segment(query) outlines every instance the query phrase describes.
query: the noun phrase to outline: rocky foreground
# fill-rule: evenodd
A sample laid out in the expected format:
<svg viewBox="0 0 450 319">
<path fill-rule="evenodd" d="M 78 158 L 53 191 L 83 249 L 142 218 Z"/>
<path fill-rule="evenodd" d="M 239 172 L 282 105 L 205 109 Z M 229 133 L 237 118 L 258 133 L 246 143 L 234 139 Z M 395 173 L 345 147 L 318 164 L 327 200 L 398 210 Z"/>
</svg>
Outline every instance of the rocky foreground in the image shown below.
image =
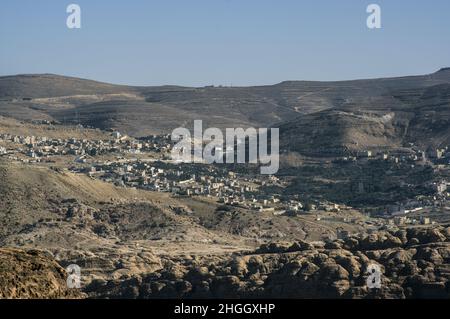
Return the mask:
<svg viewBox="0 0 450 319">
<path fill-rule="evenodd" d="M 26 251 L 15 249 L 0 248 L 0 298 L 5 299 L 45 299 L 49 298 L 53 299 L 62 298 L 84 298 L 85 294 L 76 289 L 68 289 L 66 281 L 67 275 L 66 271 L 50 256 L 42 251 L 32 250 Z"/>
<path fill-rule="evenodd" d="M 49 254 L 33 250 L 0 249 L 0 298 L 78 298 L 87 296 L 91 298 L 402 298 L 450 298 L 450 227 L 385 231 L 367 235 L 354 236 L 344 240 L 338 240 L 324 244 L 303 242 L 266 244 L 254 251 L 239 254 L 217 255 L 153 256 L 160 261 L 162 267 L 150 273 L 136 273 L 113 279 L 95 279 L 83 287 L 83 292 L 66 289 L 66 273 Z M 368 267 L 374 264 L 381 268 L 381 289 L 371 289 L 367 287 Z"/>
<path fill-rule="evenodd" d="M 383 232 L 334 241 L 324 245 L 301 242 L 290 244 L 268 244 L 249 254 L 241 255 L 199 257 L 189 256 L 165 262 L 165 266 L 160 271 L 123 280 L 95 280 L 85 290 L 91 297 L 104 298 L 403 298 L 450 298 L 450 227 L 431 229 L 411 229 L 392 232 Z M 370 264 L 378 264 L 382 270 L 381 289 L 368 289 L 366 280 L 368 276 L 367 269 Z"/>
</svg>

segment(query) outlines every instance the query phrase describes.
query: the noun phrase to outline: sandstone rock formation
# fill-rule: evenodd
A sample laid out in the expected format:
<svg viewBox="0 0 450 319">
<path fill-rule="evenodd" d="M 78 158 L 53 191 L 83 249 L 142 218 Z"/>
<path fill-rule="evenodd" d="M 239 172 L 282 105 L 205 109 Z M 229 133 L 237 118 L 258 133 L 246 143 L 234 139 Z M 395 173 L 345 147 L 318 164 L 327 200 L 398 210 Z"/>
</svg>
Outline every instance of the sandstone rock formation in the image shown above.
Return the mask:
<svg viewBox="0 0 450 319">
<path fill-rule="evenodd" d="M 255 251 L 247 254 L 237 254 L 225 256 L 210 256 L 182 259 L 164 267 L 159 271 L 123 281 L 110 281 L 89 286 L 85 291 L 92 297 L 147 298 L 402 298 L 450 298 L 450 242 L 447 229 L 435 228 L 433 229 L 411 229 L 404 233 L 384 231 L 368 235 L 362 235 L 349 238 L 344 241 L 336 241 L 328 243 L 323 247 L 316 247 L 305 242 L 290 243 L 273 243 L 264 245 Z M 371 289 L 367 287 L 368 267 L 373 263 L 381 268 L 381 289 Z"/>
<path fill-rule="evenodd" d="M 16 249 L 0 248 L 0 298 L 11 299 L 26 299 L 30 298 L 34 299 L 79 298 L 83 298 L 87 296 L 77 289 L 69 289 L 66 282 L 67 274 L 65 270 L 50 256 L 44 252 L 36 250 L 31 250 L 27 251 Z"/>
</svg>

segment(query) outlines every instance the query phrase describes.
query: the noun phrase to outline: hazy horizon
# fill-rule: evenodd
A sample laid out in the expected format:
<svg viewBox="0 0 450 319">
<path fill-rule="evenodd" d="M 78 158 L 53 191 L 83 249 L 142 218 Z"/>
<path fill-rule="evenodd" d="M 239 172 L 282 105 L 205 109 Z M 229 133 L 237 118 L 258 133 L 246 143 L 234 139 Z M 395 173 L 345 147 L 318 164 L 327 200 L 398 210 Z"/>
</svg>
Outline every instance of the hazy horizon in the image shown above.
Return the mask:
<svg viewBox="0 0 450 319">
<path fill-rule="evenodd" d="M 234 85 L 232 87 L 241 87 L 264 86 L 269 86 L 278 84 L 284 82 L 321 82 L 325 83 L 330 82 L 341 82 L 365 80 L 374 80 L 386 78 L 396 78 L 409 77 L 420 76 L 437 73 L 443 69 L 449 69 L 450 67 L 444 66 L 436 70 L 422 74 L 412 74 L 396 75 L 385 77 L 373 77 L 359 78 L 349 79 L 327 80 L 319 80 L 297 79 L 287 79 L 279 82 L 273 83 L 268 82 L 264 84 Z M 97 79 L 93 78 L 84 78 L 73 75 L 62 74 L 48 73 L 19 73 L 17 74 L 1 74 L 0 77 L 30 76 L 48 75 L 55 76 L 65 77 L 70 78 L 76 78 L 84 80 L 99 82 L 115 85 L 132 86 L 141 87 L 164 86 L 196 87 L 200 87 L 209 86 L 207 84 L 200 86 L 194 86 L 180 85 L 176 83 L 164 83 L 153 85 L 148 85 L 144 84 L 140 85 L 132 85 L 125 83 L 118 83 L 106 81 L 101 81 Z M 217 84 L 218 87 L 222 84 Z"/>
<path fill-rule="evenodd" d="M 248 1 L 224 0 L 210 1 L 200 0 L 187 3 L 182 1 L 122 1 L 112 2 L 79 0 L 68 2 L 46 0 L 38 2 L 20 0 L 3 4 L 0 13 L 0 36 L 5 44 L 0 49 L 0 75 L 52 73 L 118 84 L 143 86 L 172 85 L 199 87 L 207 85 L 242 86 L 268 85 L 291 80 L 320 81 L 350 80 L 428 74 L 450 65 L 450 42 L 446 41 L 450 24 L 447 14 L 450 10 L 450 2 L 442 0 L 434 1 L 431 8 L 425 1 L 367 1 L 351 0 L 344 3 L 332 1 Z M 382 9 L 382 29 L 371 30 L 366 27 L 366 6 L 371 3 L 378 3 Z M 67 29 L 66 24 L 66 7 L 70 2 L 81 6 L 81 29 Z"/>
</svg>

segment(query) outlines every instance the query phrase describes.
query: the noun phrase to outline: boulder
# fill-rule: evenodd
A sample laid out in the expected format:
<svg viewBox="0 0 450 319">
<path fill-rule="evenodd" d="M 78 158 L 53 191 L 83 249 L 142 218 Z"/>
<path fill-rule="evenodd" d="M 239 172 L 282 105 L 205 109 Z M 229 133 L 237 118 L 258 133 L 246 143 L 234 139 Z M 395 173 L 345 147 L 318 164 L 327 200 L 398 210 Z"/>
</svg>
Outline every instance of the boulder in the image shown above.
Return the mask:
<svg viewBox="0 0 450 319">
<path fill-rule="evenodd" d="M 318 271 L 320 270 L 320 267 L 319 267 L 313 263 L 308 261 L 304 261 L 301 266 L 301 269 L 297 272 L 297 276 L 299 276 L 299 275 L 308 277 L 313 275 Z"/>
<path fill-rule="evenodd" d="M 415 257 L 418 259 L 421 259 L 429 262 L 433 264 L 434 265 L 439 265 L 443 263 L 443 258 L 440 254 L 438 250 L 433 248 L 427 247 L 423 247 L 425 248 L 420 248 L 418 249 Z"/>
<path fill-rule="evenodd" d="M 329 282 L 333 282 L 341 280 L 348 280 L 350 276 L 348 271 L 340 265 L 338 264 L 326 264 L 321 267 L 320 272 L 320 278 Z"/>
<path fill-rule="evenodd" d="M 357 277 L 360 275 L 361 271 L 361 264 L 357 261 L 356 257 L 351 257 L 344 256 L 340 257 L 336 257 L 335 259 L 337 264 L 341 265 L 350 275 L 353 278 Z"/>
<path fill-rule="evenodd" d="M 344 243 L 343 248 L 351 251 L 355 251 L 355 250 L 359 249 L 359 241 L 358 239 L 353 237 L 350 237 L 346 239 Z"/>
<path fill-rule="evenodd" d="M 330 241 L 332 242 L 327 242 L 325 245 L 325 249 L 340 249 L 342 248 L 342 244 L 340 242 L 334 241 Z"/>
<path fill-rule="evenodd" d="M 310 250 L 314 250 L 315 248 L 312 244 L 305 241 L 302 241 L 300 240 L 291 245 L 287 250 L 287 252 L 305 251 Z"/>
</svg>

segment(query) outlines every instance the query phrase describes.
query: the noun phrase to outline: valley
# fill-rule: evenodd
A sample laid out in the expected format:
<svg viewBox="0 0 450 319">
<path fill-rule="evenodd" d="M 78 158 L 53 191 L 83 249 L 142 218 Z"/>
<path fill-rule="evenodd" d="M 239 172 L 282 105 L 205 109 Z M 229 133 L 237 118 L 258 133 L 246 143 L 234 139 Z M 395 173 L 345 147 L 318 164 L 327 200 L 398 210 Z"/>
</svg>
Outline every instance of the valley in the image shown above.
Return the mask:
<svg viewBox="0 0 450 319">
<path fill-rule="evenodd" d="M 282 298 L 411 298 L 427 294 L 441 298 L 448 297 L 450 204 L 450 69 L 443 69 L 428 75 L 396 78 L 335 82 L 288 81 L 274 85 L 251 87 L 212 87 L 192 88 L 172 86 L 150 87 L 122 86 L 47 74 L 0 77 L 0 261 L 8 272 L 8 256 L 15 256 L 29 272 L 27 261 L 61 274 L 57 277 L 45 276 L 58 289 L 56 295 L 96 298 L 255 298 L 275 296 Z M 261 175 L 257 164 L 176 163 L 170 156 L 173 145 L 170 134 L 175 127 L 193 128 L 194 120 L 203 120 L 203 127 L 276 127 L 280 129 L 280 169 L 275 175 Z M 365 288 L 366 268 L 373 263 L 381 264 L 386 287 L 375 292 Z M 63 287 L 64 267 L 77 264 L 82 270 L 82 291 L 67 291 Z M 17 296 L 13 281 L 8 279 L 9 290 L 0 291 L 4 295 Z"/>
</svg>

